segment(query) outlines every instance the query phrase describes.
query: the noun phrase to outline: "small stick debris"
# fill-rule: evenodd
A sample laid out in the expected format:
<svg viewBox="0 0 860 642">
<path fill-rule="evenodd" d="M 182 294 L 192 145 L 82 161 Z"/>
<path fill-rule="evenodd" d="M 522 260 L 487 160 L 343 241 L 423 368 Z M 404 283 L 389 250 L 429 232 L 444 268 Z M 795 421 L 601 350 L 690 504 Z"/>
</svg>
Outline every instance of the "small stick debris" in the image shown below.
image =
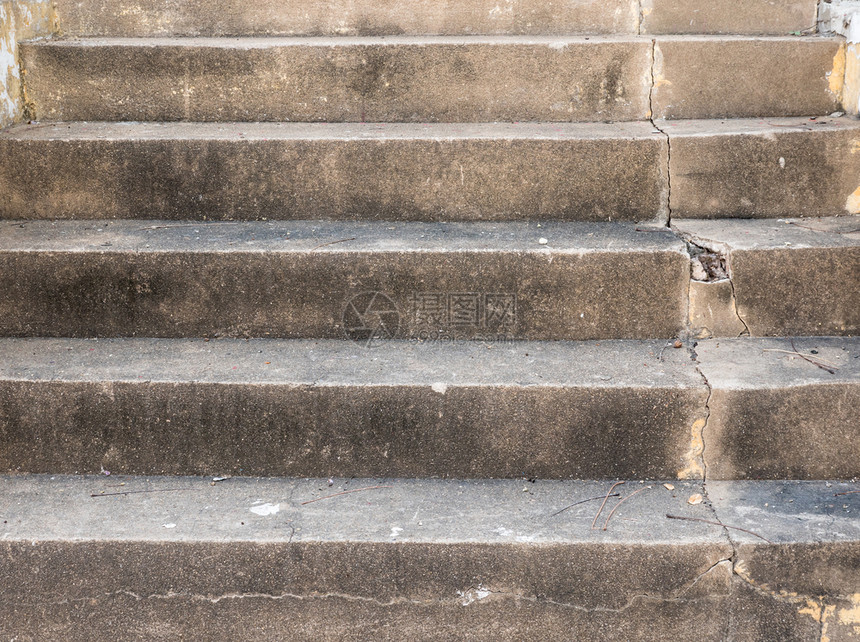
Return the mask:
<svg viewBox="0 0 860 642">
<path fill-rule="evenodd" d="M 708 520 L 700 518 L 681 516 L 666 514 L 667 519 L 672 519 L 690 521 L 696 521 L 729 529 L 736 530 L 752 535 L 769 543 L 770 544 L 774 544 L 774 542 L 750 530 L 739 527 L 727 525 L 720 522 Z"/>
<path fill-rule="evenodd" d="M 571 508 L 581 504 L 601 499 L 605 499 L 603 495 L 581 500 L 569 505 L 550 515 L 551 518 Z M 608 496 L 610 497 L 616 497 L 620 495 L 620 493 L 615 493 Z"/>
<path fill-rule="evenodd" d="M 610 520 L 613 515 L 620 506 L 622 504 L 627 500 L 631 498 L 637 494 L 651 488 L 651 486 L 646 486 L 635 491 L 629 495 L 623 498 L 615 505 L 604 523 L 602 530 L 606 531 Z"/>
<path fill-rule="evenodd" d="M 860 493 L 860 490 L 853 490 L 851 491 L 847 491 L 833 494 L 835 495 L 833 496 L 841 496 Z"/>
<path fill-rule="evenodd" d="M 386 488 L 393 488 L 389 485 L 377 485 L 379 486 L 374 486 L 344 491 L 328 495 L 314 499 L 306 501 L 301 503 L 301 505 L 305 505 L 309 504 L 326 499 L 348 494 L 370 490 Z"/>
<path fill-rule="evenodd" d="M 316 246 L 310 250 L 311 252 L 324 247 L 340 243 L 356 240 L 356 237 L 349 238 L 343 239 L 327 242 Z"/>
<path fill-rule="evenodd" d="M 798 353 L 804 360 L 810 363 L 815 365 L 831 374 L 835 374 L 835 372 L 838 368 L 834 366 L 832 368 L 822 364 L 823 362 L 819 363 L 818 361 L 812 359 L 806 355 Z M 797 349 L 794 342 L 793 337 L 790 342 L 791 342 L 792 349 L 796 351 Z"/>
<path fill-rule="evenodd" d="M 606 503 L 616 487 L 625 483 L 625 481 L 623 480 L 613 484 L 608 491 L 601 504 L 599 509 L 592 522 L 591 529 L 595 529 L 595 525 Z"/>
<path fill-rule="evenodd" d="M 766 348 L 761 350 L 765 352 L 776 352 L 783 353 L 791 355 L 800 356 L 808 361 L 812 358 L 807 358 L 810 356 L 799 352 L 779 349 Z M 835 369 L 839 369 L 836 365 L 814 356 L 814 359 L 824 365 L 829 366 Z M 815 365 L 819 365 L 821 367 L 817 362 Z"/>
<path fill-rule="evenodd" d="M 172 492 L 186 491 L 199 490 L 194 488 L 170 488 L 166 489 L 135 490 L 118 492 L 104 493 L 91 494 L 90 497 L 102 497 L 149 493 Z"/>
</svg>

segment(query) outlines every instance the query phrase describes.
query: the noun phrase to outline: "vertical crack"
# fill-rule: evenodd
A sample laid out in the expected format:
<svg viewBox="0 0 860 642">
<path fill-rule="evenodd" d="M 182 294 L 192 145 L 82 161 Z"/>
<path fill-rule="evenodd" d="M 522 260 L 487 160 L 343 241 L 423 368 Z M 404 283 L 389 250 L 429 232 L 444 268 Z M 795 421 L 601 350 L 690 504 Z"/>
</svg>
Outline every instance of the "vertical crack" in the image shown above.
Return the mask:
<svg viewBox="0 0 860 642">
<path fill-rule="evenodd" d="M 670 227 L 672 218 L 671 199 L 671 141 L 670 137 L 666 131 L 656 124 L 654 117 L 654 107 L 653 100 L 656 87 L 656 74 L 655 70 L 657 57 L 657 45 L 656 38 L 651 40 L 650 83 L 648 98 L 648 118 L 655 131 L 661 133 L 665 138 L 667 145 L 667 157 L 665 169 L 666 181 L 666 194 L 665 198 L 666 218 L 665 223 L 666 227 Z M 640 30 L 641 28 L 641 0 L 640 1 Z"/>
<path fill-rule="evenodd" d="M 641 35 L 642 31 L 643 15 L 643 11 L 642 0 L 638 0 L 637 25 L 636 35 Z"/>
</svg>

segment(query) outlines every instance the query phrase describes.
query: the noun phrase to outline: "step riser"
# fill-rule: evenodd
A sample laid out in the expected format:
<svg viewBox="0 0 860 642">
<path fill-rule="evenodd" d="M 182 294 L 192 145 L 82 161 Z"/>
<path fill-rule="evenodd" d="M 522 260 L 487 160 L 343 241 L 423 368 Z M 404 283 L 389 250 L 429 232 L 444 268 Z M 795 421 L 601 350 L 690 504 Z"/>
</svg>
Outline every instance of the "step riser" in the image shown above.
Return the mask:
<svg viewBox="0 0 860 642">
<path fill-rule="evenodd" d="M 406 11 L 396 2 L 356 2 L 349 0 L 322 3 L 315 0 L 285 4 L 276 0 L 259 0 L 251 5 L 234 0 L 219 2 L 217 11 L 213 11 L 211 3 L 198 0 L 173 1 L 145 0 L 122 2 L 103 0 L 55 0 L 61 32 L 67 36 L 122 36 L 126 37 L 171 36 L 301 35 L 312 36 L 335 35 L 377 36 L 387 35 L 554 34 L 577 34 L 641 33 L 739 33 L 784 35 L 814 27 L 816 20 L 816 0 L 789 0 L 775 4 L 766 0 L 738 0 L 704 3 L 699 0 L 582 0 L 561 5 L 543 0 L 500 3 L 488 0 L 462 0 L 454 5 L 434 2 L 412 2 Z"/>
<path fill-rule="evenodd" d="M 375 220 L 506 220 L 535 218 L 573 220 L 642 220 L 665 218 L 667 207 L 667 144 L 664 136 L 645 123 L 621 127 L 578 125 L 559 133 L 553 126 L 540 126 L 534 135 L 557 139 L 531 138 L 532 131 L 502 133 L 488 128 L 482 139 L 456 138 L 457 132 L 447 132 L 408 130 L 406 137 L 336 140 L 329 136 L 353 136 L 371 129 L 342 133 L 338 127 L 296 132 L 302 137 L 285 139 L 296 127 L 254 126 L 247 134 L 255 140 L 218 140 L 216 132 L 196 126 L 191 133 L 200 132 L 209 139 L 128 140 L 115 131 L 116 140 L 17 140 L 0 137 L 0 216 L 15 218 L 319 219 L 331 218 Z M 247 131 L 236 123 L 236 133 Z"/>
<path fill-rule="evenodd" d="M 630 564 L 656 571 L 655 559 L 662 560 L 656 578 L 673 587 L 707 569 L 699 563 L 692 569 L 667 560 L 680 556 L 670 547 L 650 547 L 632 556 L 619 553 L 616 547 L 587 555 L 564 549 L 536 557 L 527 545 L 515 547 L 489 565 L 473 547 L 398 548 L 383 556 L 356 543 L 340 551 L 294 546 L 154 546 L 70 544 L 58 547 L 4 544 L 4 557 L 14 559 L 12 593 L 1 603 L 0 625 L 8 634 L 37 635 L 41 642 L 132 639 L 144 632 L 150 640 L 167 640 L 186 635 L 197 640 L 280 640 L 285 635 L 297 640 L 434 640 L 459 637 L 468 630 L 470 640 L 595 639 L 625 642 L 632 640 L 692 639 L 717 642 L 753 632 L 753 639 L 818 640 L 819 623 L 797 611 L 800 607 L 758 594 L 738 578 L 722 578 L 712 594 L 690 598 L 678 597 L 634 599 L 630 606 L 620 605 L 621 612 L 577 608 L 575 601 L 558 599 L 534 581 L 560 569 L 587 568 L 601 576 L 600 588 L 576 572 L 567 576 L 591 588 L 609 592 L 619 585 L 631 587 Z M 385 598 L 370 588 L 394 581 L 408 587 L 456 562 L 462 568 L 431 596 Z M 237 577 L 271 576 L 273 565 L 310 579 L 304 591 L 292 577 L 269 581 L 274 590 L 267 591 L 260 581 L 235 582 L 213 568 L 233 571 Z M 364 583 L 354 595 L 339 586 L 328 596 L 322 586 L 333 573 L 351 576 Z M 171 585 L 161 573 L 174 566 L 207 580 L 201 590 L 176 577 Z M 65 596 L 74 594 L 67 577 L 98 588 L 76 602 L 66 602 Z M 107 572 L 124 579 L 117 591 L 107 591 Z M 59 604 L 31 604 L 34 595 L 55 595 Z M 697 560 L 718 557 L 696 547 L 684 555 Z M 49 583 L 43 569 L 62 568 L 65 576 Z M 467 604 L 470 595 L 484 595 L 484 586 L 499 593 Z M 849 611 L 852 602 L 830 598 L 827 603 Z M 498 567 L 511 564 L 523 577 L 512 583 L 511 572 Z M 139 579 L 127 575 L 140 567 L 152 568 Z M 40 578 L 41 582 L 24 582 L 28 572 Z M 788 561 L 794 551 L 788 547 L 781 557 Z M 377 572 L 376 577 L 356 570 L 368 568 Z"/>
<path fill-rule="evenodd" d="M 430 0 L 405 5 L 390 0 L 365 2 L 342 0 L 323 2 L 308 0 L 286 3 L 275 0 L 259 0 L 251 4 L 237 0 L 219 1 L 217 11 L 206 0 L 178 0 L 170 3 L 159 0 L 140 0 L 133 2 L 102 0 L 59 0 L 56 5 L 61 31 L 68 36 L 248 36 L 344 36 L 509 34 L 514 35 L 636 33 L 639 17 L 639 9 L 637 0 L 581 0 L 561 4 L 543 0 L 512 3 L 493 0 L 461 0 L 456 3 L 441 3 Z"/>
<path fill-rule="evenodd" d="M 427 385 L 386 387 L 362 386 L 344 387 L 120 383 L 68 384 L 0 382 L 0 432 L 4 435 L 0 469 L 44 473 L 98 473 L 102 468 L 125 474 L 195 474 L 220 473 L 268 476 L 381 476 L 471 478 L 558 478 L 676 477 L 690 446 L 690 428 L 702 412 L 706 394 L 702 388 L 583 389 L 504 387 L 452 387 L 440 394 Z"/>
<path fill-rule="evenodd" d="M 846 52 L 836 38 L 657 38 L 656 63 L 652 65 L 653 44 L 649 38 L 498 38 L 492 39 L 397 39 L 369 41 L 323 39 L 218 41 L 168 40 L 49 41 L 22 45 L 22 61 L 27 73 L 27 92 L 38 120 L 281 121 L 379 122 L 602 121 L 641 120 L 653 115 L 659 118 L 698 118 L 826 114 L 839 109 Z M 740 66 L 746 70 L 739 80 L 736 71 Z"/>
<path fill-rule="evenodd" d="M 28 72 L 27 90 L 40 120 L 279 121 L 379 122 L 603 121 L 643 119 L 648 109 L 651 44 L 646 40 L 619 40 L 597 43 L 572 38 L 544 44 L 491 44 L 462 39 L 451 44 L 345 44 L 330 39 L 304 45 L 284 40 L 279 44 L 257 41 L 254 49 L 230 42 L 208 47 L 187 40 L 185 46 L 171 46 L 167 40 L 160 46 L 97 46 L 63 43 L 22 45 L 22 61 Z"/>
</svg>

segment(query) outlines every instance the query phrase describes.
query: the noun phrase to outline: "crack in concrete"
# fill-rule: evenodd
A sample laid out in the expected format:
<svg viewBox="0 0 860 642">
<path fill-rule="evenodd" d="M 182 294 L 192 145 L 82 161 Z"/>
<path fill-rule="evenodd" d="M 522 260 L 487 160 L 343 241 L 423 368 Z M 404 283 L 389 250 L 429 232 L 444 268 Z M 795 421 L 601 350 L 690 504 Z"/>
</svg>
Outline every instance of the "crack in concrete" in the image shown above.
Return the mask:
<svg viewBox="0 0 860 642">
<path fill-rule="evenodd" d="M 658 126 L 654 119 L 653 102 L 654 93 L 656 86 L 656 77 L 655 72 L 657 52 L 657 47 L 656 38 L 651 40 L 650 79 L 650 84 L 648 98 L 648 120 L 657 132 L 660 132 L 665 138 L 667 145 L 667 157 L 665 173 L 666 177 L 666 183 L 665 208 L 666 218 L 664 222 L 666 227 L 670 227 L 672 218 L 671 197 L 672 186 L 671 181 L 671 139 L 668 133 Z M 640 1 L 640 28 L 641 26 L 641 0 Z"/>
</svg>

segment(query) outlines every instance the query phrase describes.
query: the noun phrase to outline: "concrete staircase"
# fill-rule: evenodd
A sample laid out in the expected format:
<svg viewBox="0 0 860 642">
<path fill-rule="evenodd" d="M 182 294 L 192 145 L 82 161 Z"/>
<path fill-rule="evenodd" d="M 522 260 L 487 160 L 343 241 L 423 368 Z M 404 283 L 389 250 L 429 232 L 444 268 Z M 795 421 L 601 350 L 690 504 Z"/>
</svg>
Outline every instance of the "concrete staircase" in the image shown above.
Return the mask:
<svg viewBox="0 0 860 642">
<path fill-rule="evenodd" d="M 847 55 L 843 38 L 817 33 L 815 0 L 673 0 L 392 2 L 388 0 L 279 1 L 56 0 L 56 37 L 20 43 L 28 123 L 0 130 L 0 473 L 0 640 L 633 640 L 860 640 L 860 122 L 841 113 Z"/>
</svg>

